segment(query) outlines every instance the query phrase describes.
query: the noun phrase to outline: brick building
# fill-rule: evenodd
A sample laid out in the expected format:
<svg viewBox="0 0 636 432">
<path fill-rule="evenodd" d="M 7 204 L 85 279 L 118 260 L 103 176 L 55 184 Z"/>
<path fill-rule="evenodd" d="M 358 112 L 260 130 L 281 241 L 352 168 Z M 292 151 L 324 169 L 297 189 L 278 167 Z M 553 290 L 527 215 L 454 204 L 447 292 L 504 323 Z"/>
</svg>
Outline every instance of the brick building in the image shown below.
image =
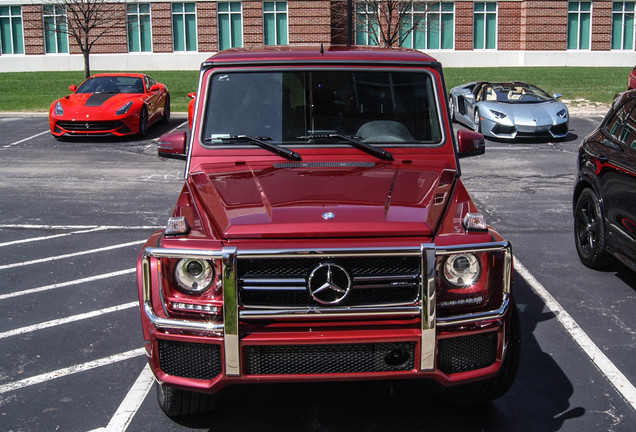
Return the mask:
<svg viewBox="0 0 636 432">
<path fill-rule="evenodd" d="M 405 36 L 400 45 L 427 51 L 447 66 L 510 65 L 609 65 L 633 66 L 636 62 L 634 17 L 636 0 L 619 1 L 609 0 L 578 1 L 558 0 L 515 0 L 495 1 L 447 0 L 421 2 L 404 1 L 409 8 L 408 20 L 419 23 L 415 31 Z M 266 1 L 260 0 L 202 1 L 137 0 L 133 2 L 117 2 L 113 4 L 114 21 L 109 32 L 96 43 L 91 52 L 91 69 L 197 69 L 202 60 L 221 49 L 242 46 L 292 44 L 346 43 L 349 37 L 357 44 L 375 44 L 370 32 L 361 30 L 360 25 L 348 36 L 346 25 L 347 0 L 306 0 Z M 0 71 L 51 70 L 81 70 L 83 62 L 78 45 L 66 34 L 51 30 L 64 24 L 65 6 L 53 0 L 0 0 Z M 358 6 L 354 11 L 357 23 L 369 19 L 370 10 Z M 374 28 L 369 21 L 366 28 Z"/>
</svg>

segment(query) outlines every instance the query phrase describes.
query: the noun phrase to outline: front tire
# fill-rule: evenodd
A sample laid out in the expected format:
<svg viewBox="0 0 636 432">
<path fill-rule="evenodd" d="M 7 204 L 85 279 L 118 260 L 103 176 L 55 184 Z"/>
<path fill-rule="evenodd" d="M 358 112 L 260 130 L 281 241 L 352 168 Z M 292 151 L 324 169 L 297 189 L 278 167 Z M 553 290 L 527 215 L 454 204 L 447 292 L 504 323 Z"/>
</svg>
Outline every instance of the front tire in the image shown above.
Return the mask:
<svg viewBox="0 0 636 432">
<path fill-rule="evenodd" d="M 170 103 L 170 96 L 166 95 L 164 106 L 162 121 L 165 123 L 168 123 L 170 119 L 171 114 Z"/>
<path fill-rule="evenodd" d="M 462 405 L 486 403 L 499 398 L 507 392 L 513 383 L 518 369 L 521 353 L 521 327 L 519 313 L 514 300 L 511 304 L 511 316 L 510 331 L 508 335 L 508 343 L 504 359 L 498 372 L 494 377 L 477 382 L 448 387 L 437 386 L 436 391 L 436 396 L 441 399 L 449 403 L 457 405 Z"/>
<path fill-rule="evenodd" d="M 148 133 L 149 124 L 148 113 L 146 106 L 142 106 L 139 116 L 139 128 L 138 133 L 139 137 L 144 138 Z"/>
<path fill-rule="evenodd" d="M 576 202 L 574 220 L 574 233 L 577 252 L 582 263 L 586 266 L 593 269 L 601 269 L 607 267 L 611 261 L 610 255 L 606 252 L 605 245 L 605 228 L 603 220 L 602 213 L 597 196 L 591 189 L 587 188 L 582 191 Z"/>
<path fill-rule="evenodd" d="M 218 405 L 218 398 L 214 395 L 202 393 L 186 391 L 155 383 L 158 403 L 161 408 L 167 416 L 174 417 L 201 414 L 212 411 Z"/>
<path fill-rule="evenodd" d="M 476 108 L 475 107 L 474 114 L 474 122 L 473 120 L 474 126 L 474 131 L 480 133 L 481 133 L 481 123 L 479 114 L 479 110 Z"/>
</svg>

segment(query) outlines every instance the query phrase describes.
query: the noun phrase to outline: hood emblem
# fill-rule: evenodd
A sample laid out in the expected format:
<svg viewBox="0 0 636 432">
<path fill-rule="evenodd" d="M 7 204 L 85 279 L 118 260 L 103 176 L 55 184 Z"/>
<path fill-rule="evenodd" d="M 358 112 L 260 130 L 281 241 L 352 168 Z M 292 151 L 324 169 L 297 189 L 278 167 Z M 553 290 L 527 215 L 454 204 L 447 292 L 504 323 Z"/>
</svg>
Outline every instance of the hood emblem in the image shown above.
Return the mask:
<svg viewBox="0 0 636 432">
<path fill-rule="evenodd" d="M 321 263 L 313 269 L 309 277 L 308 282 L 307 289 L 312 298 L 318 303 L 326 305 L 333 305 L 342 302 L 347 296 L 351 289 L 351 278 L 347 271 L 339 265 L 332 263 Z"/>
<path fill-rule="evenodd" d="M 326 212 L 322 214 L 322 218 L 326 220 L 329 220 L 335 218 L 335 214 L 332 212 Z"/>
</svg>

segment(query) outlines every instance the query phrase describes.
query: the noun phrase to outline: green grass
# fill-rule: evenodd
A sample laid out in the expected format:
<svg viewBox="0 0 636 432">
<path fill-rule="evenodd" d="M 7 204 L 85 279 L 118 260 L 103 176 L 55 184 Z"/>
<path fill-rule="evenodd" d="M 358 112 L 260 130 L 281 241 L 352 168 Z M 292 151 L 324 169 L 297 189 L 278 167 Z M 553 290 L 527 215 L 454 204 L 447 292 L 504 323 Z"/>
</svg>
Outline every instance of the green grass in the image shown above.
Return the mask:
<svg viewBox="0 0 636 432">
<path fill-rule="evenodd" d="M 497 68 L 445 68 L 446 85 L 448 89 L 466 82 L 475 81 L 523 81 L 537 85 L 549 93 L 561 93 L 566 100 L 584 99 L 592 102 L 609 103 L 617 92 L 624 91 L 626 87 L 627 76 L 631 68 L 625 67 L 506 67 Z M 69 93 L 68 86 L 72 84 L 79 84 L 83 79 L 83 71 L 75 72 L 38 72 L 0 73 L 0 111 L 47 111 L 51 102 Z M 172 107 L 173 112 L 186 111 L 188 102 L 187 94 L 196 90 L 198 75 L 198 71 L 149 71 L 148 73 L 156 80 L 165 84 L 171 93 Z"/>
</svg>

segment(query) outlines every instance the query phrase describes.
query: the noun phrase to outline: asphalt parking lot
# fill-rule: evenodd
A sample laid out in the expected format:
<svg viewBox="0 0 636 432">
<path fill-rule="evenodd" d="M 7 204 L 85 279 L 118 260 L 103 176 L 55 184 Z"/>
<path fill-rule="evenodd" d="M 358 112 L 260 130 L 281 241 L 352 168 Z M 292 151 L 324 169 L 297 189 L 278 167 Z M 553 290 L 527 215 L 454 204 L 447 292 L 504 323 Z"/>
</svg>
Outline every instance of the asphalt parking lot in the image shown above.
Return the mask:
<svg viewBox="0 0 636 432">
<path fill-rule="evenodd" d="M 572 240 L 571 196 L 578 143 L 602 119 L 598 114 L 573 117 L 570 136 L 565 141 L 508 143 L 488 141 L 486 155 L 462 160 L 463 182 L 488 220 L 512 243 L 516 260 L 515 291 L 522 318 L 523 348 L 519 375 L 508 395 L 487 406 L 457 408 L 432 399 L 423 383 L 344 383 L 246 386 L 229 389 L 215 414 L 175 419 L 167 418 L 158 407 L 143 352 L 134 271 L 136 255 L 148 236 L 165 223 L 182 184 L 184 161 L 158 159 L 155 142 L 160 133 L 184 126 L 185 116 L 176 114 L 168 125 L 154 126 L 146 139 L 112 139 L 57 141 L 50 136 L 46 116 L 0 114 L 0 347 L 0 431 L 175 431 L 198 430 L 231 431 L 480 431 L 632 431 L 636 427 L 635 302 L 636 276 L 619 264 L 606 272 L 595 272 L 580 265 Z"/>
</svg>

